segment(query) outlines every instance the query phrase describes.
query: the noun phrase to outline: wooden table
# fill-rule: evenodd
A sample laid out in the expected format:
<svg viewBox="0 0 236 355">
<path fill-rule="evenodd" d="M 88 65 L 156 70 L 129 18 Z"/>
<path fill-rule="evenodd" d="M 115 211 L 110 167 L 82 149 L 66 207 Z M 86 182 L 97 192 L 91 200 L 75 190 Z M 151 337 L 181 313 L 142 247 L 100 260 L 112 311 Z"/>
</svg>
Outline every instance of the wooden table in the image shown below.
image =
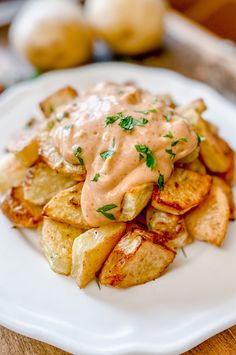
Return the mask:
<svg viewBox="0 0 236 355">
<path fill-rule="evenodd" d="M 147 65 L 163 67 L 173 69 L 195 79 L 204 81 L 211 85 L 230 99 L 236 103 L 236 50 L 234 45 L 219 41 L 213 37 L 209 37 L 200 29 L 196 29 L 194 25 L 184 20 L 175 13 L 170 13 L 166 20 L 166 35 L 163 49 L 145 56 L 134 59 L 126 58 L 129 61 L 141 63 Z M 63 351 L 38 341 L 19 335 L 0 326 L 0 355 L 16 355 L 20 354 L 29 355 L 67 355 Z M 236 354 L 236 325 L 208 340 L 185 354 L 192 355 L 202 354 L 207 355 L 232 355 Z M 6 35 L 7 29 L 0 31 L 0 54 L 2 50 L 6 50 L 7 57 L 12 61 L 14 67 L 19 66 L 20 75 L 27 75 L 27 69 L 21 67 L 17 61 L 12 58 L 7 45 Z M 1 77 L 1 54 L 0 56 L 0 79 Z M 191 41 L 194 36 L 194 43 Z"/>
</svg>

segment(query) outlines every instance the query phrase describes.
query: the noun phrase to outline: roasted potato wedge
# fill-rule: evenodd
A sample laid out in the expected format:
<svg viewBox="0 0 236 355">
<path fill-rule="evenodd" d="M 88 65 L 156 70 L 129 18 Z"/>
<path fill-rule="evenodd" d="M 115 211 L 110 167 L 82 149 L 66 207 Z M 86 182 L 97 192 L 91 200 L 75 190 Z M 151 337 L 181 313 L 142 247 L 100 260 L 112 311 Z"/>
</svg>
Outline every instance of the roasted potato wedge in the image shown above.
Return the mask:
<svg viewBox="0 0 236 355">
<path fill-rule="evenodd" d="M 185 164 L 184 164 L 183 168 L 189 170 L 197 172 L 202 174 L 206 174 L 206 168 L 202 162 L 198 159 L 195 160 L 189 163 Z"/>
<path fill-rule="evenodd" d="M 91 228 L 86 223 L 83 217 L 81 207 L 81 194 L 83 183 L 80 183 L 68 189 L 64 190 L 60 192 L 51 199 L 43 209 L 43 215 L 49 217 L 54 220 L 70 224 L 80 228 L 87 229 Z"/>
<path fill-rule="evenodd" d="M 84 166 L 78 165 L 73 165 L 65 161 L 61 155 L 60 155 L 52 144 L 50 135 L 48 131 L 45 131 L 40 134 L 39 138 L 40 154 L 42 158 L 51 168 L 52 169 L 61 174 L 67 176 L 76 181 L 83 181 L 85 180 L 85 176 L 86 174 Z"/>
<path fill-rule="evenodd" d="M 0 194 L 2 195 L 6 193 L 11 187 L 20 185 L 23 181 L 24 181 L 27 170 L 19 160 L 11 153 L 7 153 L 9 154 L 6 154 L 0 158 Z"/>
<path fill-rule="evenodd" d="M 152 206 L 157 209 L 161 211 L 177 215 L 181 215 L 185 213 L 189 210 L 201 203 L 208 193 L 209 193 L 212 181 L 212 176 L 200 174 L 196 172 L 179 168 L 176 168 L 170 178 L 165 184 L 164 190 L 160 191 L 157 186 L 154 189 L 152 197 Z"/>
<path fill-rule="evenodd" d="M 228 185 L 234 186 L 236 182 L 236 155 L 235 153 L 229 146 L 225 141 L 221 140 L 220 139 L 220 143 L 225 155 L 229 161 L 230 162 L 229 167 L 227 171 L 223 173 L 217 173 L 216 175 L 223 179 Z"/>
<path fill-rule="evenodd" d="M 54 196 L 59 192 L 74 185 L 76 183 L 67 177 L 58 174 L 42 161 L 39 161 L 29 169 L 26 175 L 26 178 L 23 185 L 24 197 L 26 200 L 37 205 L 44 205 Z"/>
<path fill-rule="evenodd" d="M 156 233 L 157 234 L 156 241 L 163 242 L 168 246 L 175 249 L 183 247 L 192 242 L 192 237 L 188 233 L 186 229 L 184 219 L 183 217 L 163 212 L 157 210 L 151 206 L 148 206 L 146 217 L 148 229 Z"/>
<path fill-rule="evenodd" d="M 3 202 L 2 200 L 1 206 L 2 212 L 6 215 L 9 220 L 11 220 L 14 225 L 21 228 L 36 228 L 39 223 L 42 219 L 42 208 L 33 204 L 29 202 L 24 199 L 23 190 L 21 186 L 17 187 L 13 187 L 9 190 L 5 196 Z"/>
<path fill-rule="evenodd" d="M 82 230 L 67 224 L 54 221 L 49 218 L 44 218 L 43 221 L 42 226 L 40 226 L 40 244 L 43 252 L 52 270 L 57 273 L 67 275 L 71 274 L 72 258 L 72 248 L 74 240 L 82 233 Z"/>
<path fill-rule="evenodd" d="M 47 118 L 58 109 L 58 107 L 65 105 L 74 99 L 78 96 L 78 94 L 76 90 L 69 86 L 60 89 L 51 95 L 49 96 L 40 103 L 40 107 L 46 118 Z"/>
<path fill-rule="evenodd" d="M 39 145 L 38 143 L 36 134 L 32 132 L 31 133 L 27 132 L 21 132 L 17 137 L 9 143 L 8 148 L 9 151 L 15 154 L 16 157 L 21 161 L 24 166 L 28 167 L 34 164 L 38 158 L 39 156 Z"/>
<path fill-rule="evenodd" d="M 230 220 L 235 220 L 235 211 L 234 198 L 232 189 L 225 181 L 218 177 L 214 177 L 214 184 L 221 187 L 225 193 L 227 197 L 230 209 Z"/>
<path fill-rule="evenodd" d="M 124 288 L 144 283 L 153 280 L 160 276 L 173 261 L 176 254 L 174 251 L 163 244 L 158 244 L 153 242 L 152 237 L 153 233 L 139 229 L 135 229 L 130 231 L 122 237 L 109 256 L 103 267 L 99 277 L 101 284 L 108 286 L 111 286 L 119 288 Z"/>
<path fill-rule="evenodd" d="M 143 209 L 147 204 L 151 198 L 153 189 L 153 184 L 151 183 L 147 183 L 132 188 L 126 193 L 122 202 L 122 208 L 121 215 L 119 220 L 122 221 L 130 221 L 136 217 Z"/>
<path fill-rule="evenodd" d="M 79 287 L 82 288 L 86 286 L 93 278 L 94 280 L 96 274 L 101 268 L 106 259 L 121 237 L 124 233 L 126 227 L 124 223 L 116 223 L 96 228 L 90 229 L 81 235 L 75 240 L 73 245 L 72 264 L 72 276 L 76 281 Z"/>
<path fill-rule="evenodd" d="M 187 229 L 191 236 L 196 239 L 208 242 L 213 244 L 217 246 L 221 246 L 225 238 L 230 214 L 230 209 L 226 193 L 219 182 L 213 177 L 213 183 L 210 192 L 209 196 L 197 207 L 186 214 L 185 219 Z"/>
<path fill-rule="evenodd" d="M 186 105 L 180 107 L 179 106 L 177 110 L 180 114 L 184 114 L 183 115 L 187 113 L 191 110 L 193 110 L 200 114 L 204 112 L 207 108 L 206 104 L 202 98 L 200 98 L 191 102 Z"/>
</svg>

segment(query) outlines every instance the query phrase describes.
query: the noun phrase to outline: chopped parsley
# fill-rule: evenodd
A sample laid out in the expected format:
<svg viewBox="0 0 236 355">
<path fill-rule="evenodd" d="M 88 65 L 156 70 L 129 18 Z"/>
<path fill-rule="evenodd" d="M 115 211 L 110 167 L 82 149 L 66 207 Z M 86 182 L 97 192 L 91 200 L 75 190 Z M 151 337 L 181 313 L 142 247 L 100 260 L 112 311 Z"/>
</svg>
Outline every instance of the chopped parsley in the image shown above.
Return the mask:
<svg viewBox="0 0 236 355">
<path fill-rule="evenodd" d="M 66 125 L 64 126 L 64 130 L 70 130 L 73 126 L 73 124 L 69 124 L 71 125 Z"/>
<path fill-rule="evenodd" d="M 186 142 L 189 140 L 185 137 L 184 137 L 177 139 L 172 142 L 171 145 L 173 147 L 177 145 L 178 143 L 182 141 L 182 142 Z"/>
<path fill-rule="evenodd" d="M 174 159 L 176 155 L 172 150 L 173 149 L 165 149 L 166 153 L 168 153 L 170 155 L 171 159 Z"/>
<path fill-rule="evenodd" d="M 146 155 L 146 163 L 147 167 L 151 169 L 152 170 L 154 169 L 156 165 L 156 161 L 151 150 L 145 145 L 135 145 L 135 147 L 136 151 L 140 153 L 139 155 L 139 159 L 141 160 L 145 158 Z"/>
<path fill-rule="evenodd" d="M 145 115 L 151 113 L 157 113 L 157 110 L 153 108 L 146 110 L 135 110 L 134 112 L 138 113 L 145 114 Z"/>
<path fill-rule="evenodd" d="M 174 138 L 172 133 L 169 131 L 168 133 L 163 136 L 163 137 L 172 139 L 173 138 Z"/>
<path fill-rule="evenodd" d="M 182 248 L 181 246 L 181 250 L 185 258 L 187 258 L 187 255 L 183 246 Z"/>
<path fill-rule="evenodd" d="M 197 135 L 198 142 L 199 144 L 204 141 L 205 141 L 205 137 L 198 134 Z"/>
<path fill-rule="evenodd" d="M 168 123 L 169 121 L 170 123 L 173 113 L 168 113 L 170 114 L 164 115 L 164 117 Z"/>
<path fill-rule="evenodd" d="M 107 204 L 109 205 L 105 205 L 97 209 L 96 211 L 103 214 L 105 217 L 111 220 L 115 220 L 115 216 L 113 214 L 106 212 L 109 211 L 117 207 L 117 205 L 113 204 Z"/>
<path fill-rule="evenodd" d="M 105 121 L 106 125 L 107 126 L 112 124 L 118 120 L 120 120 L 119 126 L 124 130 L 126 131 L 130 131 L 136 126 L 144 126 L 149 121 L 145 118 L 142 118 L 139 120 L 134 119 L 132 116 L 126 116 L 121 112 L 120 112 L 113 116 L 107 116 Z"/>
<path fill-rule="evenodd" d="M 99 180 L 100 176 L 100 174 L 98 173 L 96 173 L 91 181 L 96 182 Z"/>
<path fill-rule="evenodd" d="M 160 191 L 163 191 L 164 189 L 164 175 L 160 174 L 158 178 L 157 183 L 158 186 Z"/>
<path fill-rule="evenodd" d="M 100 281 L 98 277 L 95 277 L 95 280 L 98 287 L 101 292 L 101 286 Z"/>
<path fill-rule="evenodd" d="M 55 125 L 55 121 L 51 120 L 49 122 L 48 120 L 47 127 L 50 131 Z"/>
<path fill-rule="evenodd" d="M 80 146 L 76 146 L 74 150 L 74 154 L 75 156 L 79 161 L 82 166 L 84 166 L 84 161 L 81 156 L 82 150 Z"/>
<path fill-rule="evenodd" d="M 108 150 L 101 153 L 100 154 L 101 158 L 105 160 L 110 157 L 115 153 L 115 138 L 113 138 L 112 145 L 112 147 Z"/>
</svg>

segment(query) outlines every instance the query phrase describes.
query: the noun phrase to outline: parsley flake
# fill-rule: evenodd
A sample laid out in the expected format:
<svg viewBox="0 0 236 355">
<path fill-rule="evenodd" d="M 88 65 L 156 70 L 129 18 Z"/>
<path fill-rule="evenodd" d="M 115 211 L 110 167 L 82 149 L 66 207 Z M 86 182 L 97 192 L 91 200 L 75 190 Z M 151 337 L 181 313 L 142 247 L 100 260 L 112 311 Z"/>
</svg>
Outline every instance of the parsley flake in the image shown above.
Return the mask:
<svg viewBox="0 0 236 355">
<path fill-rule="evenodd" d="M 145 114 L 145 115 L 151 113 L 157 113 L 157 110 L 153 108 L 146 110 L 135 110 L 134 112 L 138 113 Z"/>
<path fill-rule="evenodd" d="M 164 115 L 164 117 L 168 123 L 169 121 L 170 123 L 173 113 L 168 113 L 170 114 Z"/>
<path fill-rule="evenodd" d="M 173 138 L 173 134 L 169 131 L 168 133 L 163 136 L 163 137 L 172 139 Z"/>
<path fill-rule="evenodd" d="M 169 154 L 171 159 L 174 159 L 176 155 L 172 150 L 173 149 L 165 149 L 166 153 L 168 153 Z"/>
<path fill-rule="evenodd" d="M 96 211 L 103 214 L 105 217 L 111 220 L 115 220 L 115 216 L 113 214 L 109 213 L 106 212 L 109 211 L 117 207 L 117 205 L 113 204 L 107 204 L 109 205 L 105 205 L 97 209 Z"/>
<path fill-rule="evenodd" d="M 140 153 L 139 155 L 139 159 L 141 160 L 145 158 L 146 155 L 146 163 L 147 167 L 151 169 L 152 170 L 154 169 L 156 165 L 156 161 L 151 150 L 145 145 L 135 145 L 135 147 L 136 151 Z"/>
<path fill-rule="evenodd" d="M 121 112 L 117 113 L 116 115 L 112 116 L 107 116 L 105 120 L 106 126 L 107 126 L 114 123 L 115 122 L 119 119 L 124 117 L 123 113 Z"/>
<path fill-rule="evenodd" d="M 130 131 L 136 126 L 143 126 L 149 122 L 146 118 L 142 118 L 139 120 L 134 119 L 132 116 L 125 116 L 127 117 L 123 117 L 120 122 L 119 125 L 122 129 L 126 131 Z"/>
<path fill-rule="evenodd" d="M 100 176 L 100 174 L 98 173 L 96 173 L 91 181 L 96 182 L 99 180 Z"/>
<path fill-rule="evenodd" d="M 115 152 L 114 147 L 115 149 L 115 138 L 113 138 L 112 145 L 112 147 L 108 150 L 101 153 L 100 154 L 101 158 L 105 160 L 113 155 Z"/>
<path fill-rule="evenodd" d="M 75 157 L 79 160 L 80 164 L 80 165 L 84 166 L 84 161 L 81 156 L 82 150 L 80 146 L 76 146 L 74 149 L 74 153 Z"/>
<path fill-rule="evenodd" d="M 182 142 L 186 142 L 189 140 L 185 137 L 184 137 L 177 139 L 172 142 L 171 145 L 173 147 L 177 145 L 178 143 L 182 141 Z"/>
<path fill-rule="evenodd" d="M 157 183 L 158 186 L 160 191 L 163 191 L 164 189 L 164 175 L 160 174 L 158 178 Z"/>
<path fill-rule="evenodd" d="M 187 258 L 187 255 L 183 246 L 182 248 L 181 246 L 181 250 L 185 258 Z"/>
<path fill-rule="evenodd" d="M 64 130 L 70 130 L 73 126 L 73 124 L 69 124 L 71 125 L 66 125 L 64 126 Z"/>
<path fill-rule="evenodd" d="M 198 134 L 197 135 L 198 142 L 199 144 L 204 141 L 205 141 L 205 137 Z"/>
</svg>

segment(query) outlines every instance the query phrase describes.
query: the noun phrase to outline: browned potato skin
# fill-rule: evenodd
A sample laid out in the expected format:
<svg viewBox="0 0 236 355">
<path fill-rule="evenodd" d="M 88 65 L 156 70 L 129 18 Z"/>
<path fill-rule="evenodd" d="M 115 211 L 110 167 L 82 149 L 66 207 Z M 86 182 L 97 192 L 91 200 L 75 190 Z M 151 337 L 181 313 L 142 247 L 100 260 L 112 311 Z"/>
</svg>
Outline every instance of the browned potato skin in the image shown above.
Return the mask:
<svg viewBox="0 0 236 355">
<path fill-rule="evenodd" d="M 31 204 L 33 203 L 28 202 L 24 199 L 23 190 L 21 186 L 17 187 L 13 187 L 9 190 L 1 204 L 2 212 L 6 215 L 8 219 L 12 221 L 15 226 L 22 228 L 36 228 L 42 219 L 42 208 L 38 206 Z"/>
<path fill-rule="evenodd" d="M 81 194 L 83 183 L 80 183 L 68 189 L 64 190 L 60 192 L 51 199 L 43 209 L 43 216 L 47 216 L 56 221 L 61 222 L 67 223 L 80 228 L 87 229 L 92 228 L 87 225 L 83 217 L 81 207 Z"/>
<path fill-rule="evenodd" d="M 152 197 L 152 206 L 157 209 L 165 212 L 177 215 L 181 215 L 185 213 L 202 202 L 206 197 L 209 193 L 212 182 L 212 177 L 208 175 L 202 174 L 192 171 L 179 168 L 176 168 L 170 178 L 165 184 L 164 190 L 160 191 L 157 186 L 154 189 Z"/>
<path fill-rule="evenodd" d="M 219 182 L 213 177 L 213 183 L 208 197 L 197 207 L 186 214 L 185 219 L 186 225 L 189 232 L 194 238 L 200 240 L 205 241 L 217 246 L 221 246 L 223 244 L 227 231 L 228 224 L 230 215 L 230 209 L 226 193 Z"/>
<path fill-rule="evenodd" d="M 38 160 L 33 166 L 28 169 L 25 180 L 23 185 L 24 197 L 26 200 L 37 205 L 44 205 L 54 196 L 59 192 L 76 184 L 75 182 L 67 177 L 59 175 L 54 171 L 46 164 L 42 161 Z"/>
<path fill-rule="evenodd" d="M 151 232 L 152 231 L 156 233 L 155 241 L 164 242 L 167 246 L 174 249 L 184 247 L 192 242 L 192 237 L 188 234 L 183 217 L 163 212 L 157 210 L 150 205 L 147 209 L 146 219 L 148 228 Z"/>
<path fill-rule="evenodd" d="M 175 252 L 163 244 L 156 244 L 153 240 L 154 233 L 138 229 L 130 230 L 125 236 L 123 236 L 110 255 L 105 263 L 99 276 L 101 284 L 118 288 L 125 288 L 136 285 L 145 283 L 154 279 L 160 276 L 174 259 L 176 254 Z"/>
<path fill-rule="evenodd" d="M 232 189 L 224 180 L 220 178 L 215 176 L 214 179 L 214 184 L 218 186 L 223 189 L 223 190 L 227 197 L 230 209 L 230 220 L 235 220 L 235 211 L 234 198 Z"/>
<path fill-rule="evenodd" d="M 74 99 L 78 96 L 78 94 L 76 90 L 69 86 L 63 87 L 65 88 L 60 89 L 51 95 L 49 96 L 40 103 L 40 107 L 46 118 L 50 117 L 51 114 L 56 111 L 58 107 L 65 105 Z"/>
<path fill-rule="evenodd" d="M 8 153 L 1 157 L 0 162 L 0 195 L 4 195 L 11 187 L 20 185 L 24 181 L 27 170 L 27 168 L 23 165 L 19 159 L 17 159 L 15 155 L 11 153 Z"/>
</svg>

